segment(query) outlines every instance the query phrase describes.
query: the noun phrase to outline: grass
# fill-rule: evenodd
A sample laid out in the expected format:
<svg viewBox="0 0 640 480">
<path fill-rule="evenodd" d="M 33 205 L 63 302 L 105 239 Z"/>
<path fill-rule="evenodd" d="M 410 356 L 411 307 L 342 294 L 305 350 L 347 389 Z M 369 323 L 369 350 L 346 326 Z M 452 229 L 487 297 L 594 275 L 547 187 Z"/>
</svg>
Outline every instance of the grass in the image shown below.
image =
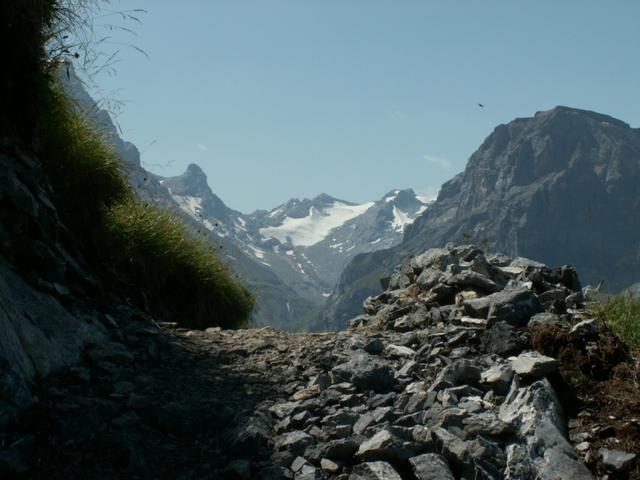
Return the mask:
<svg viewBox="0 0 640 480">
<path fill-rule="evenodd" d="M 43 94 L 42 114 L 38 130 L 39 154 L 53 186 L 56 206 L 64 222 L 84 248 L 83 253 L 95 263 L 106 265 L 111 273 L 124 278 L 145 294 L 157 311 L 170 312 L 179 323 L 194 328 L 217 326 L 228 328 L 245 326 L 253 307 L 253 298 L 232 276 L 218 258 L 213 248 L 190 232 L 177 217 L 152 205 L 143 203 L 129 187 L 123 168 L 122 162 L 106 139 L 81 112 L 75 109 L 51 76 Z"/>
<path fill-rule="evenodd" d="M 210 245 L 188 232 L 176 217 L 165 211 L 161 211 L 136 199 L 132 199 L 114 206 L 109 210 L 105 224 L 108 237 L 113 243 L 114 260 L 119 269 L 125 271 L 137 284 L 149 286 L 181 312 L 188 315 L 188 320 L 182 322 L 194 327 L 204 327 L 216 325 L 226 328 L 245 324 L 253 306 L 253 298 L 239 283 L 234 280 L 227 269 L 221 262 Z"/>
<path fill-rule="evenodd" d="M 44 166 L 55 189 L 56 202 L 67 224 L 74 229 L 89 233 L 87 227 L 100 225 L 105 211 L 110 207 L 126 200 L 133 196 L 124 174 L 122 161 L 105 138 L 79 110 L 75 108 L 51 75 L 42 94 L 42 112 L 37 136 L 41 145 L 41 155 Z"/>
<path fill-rule="evenodd" d="M 640 349 L 640 298 L 635 297 L 627 293 L 623 293 L 609 297 L 599 302 L 593 302 L 589 308 L 593 315 L 600 319 L 614 332 L 624 340 L 635 350 Z"/>
</svg>

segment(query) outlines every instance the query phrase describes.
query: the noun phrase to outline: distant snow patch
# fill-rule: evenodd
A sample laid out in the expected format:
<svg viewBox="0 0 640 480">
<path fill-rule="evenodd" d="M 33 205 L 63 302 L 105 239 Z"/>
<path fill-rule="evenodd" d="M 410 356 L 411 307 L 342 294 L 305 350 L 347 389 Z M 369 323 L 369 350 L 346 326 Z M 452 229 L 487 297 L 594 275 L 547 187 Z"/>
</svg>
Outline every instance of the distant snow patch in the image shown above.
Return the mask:
<svg viewBox="0 0 640 480">
<path fill-rule="evenodd" d="M 424 204 L 429 204 L 433 202 L 437 197 L 437 193 L 435 194 L 421 196 L 417 195 L 416 196 L 415 198 L 419 201 Z"/>
<path fill-rule="evenodd" d="M 377 238 L 377 239 L 369 243 L 373 245 L 374 244 L 376 244 L 380 242 L 381 240 L 381 238 Z"/>
<path fill-rule="evenodd" d="M 412 223 L 413 219 L 406 213 L 400 210 L 395 206 L 393 208 L 393 214 L 394 218 L 391 224 L 391 228 L 396 231 L 401 232 L 404 230 L 405 226 Z"/>
<path fill-rule="evenodd" d="M 176 195 L 172 194 L 172 197 L 181 209 L 191 216 L 199 220 L 202 207 L 202 199 L 198 197 Z"/>
<path fill-rule="evenodd" d="M 364 213 L 375 203 L 373 202 L 357 205 L 350 205 L 336 201 L 328 207 L 321 210 L 311 207 L 307 216 L 302 218 L 294 218 L 286 217 L 279 226 L 262 228 L 258 231 L 267 238 L 275 238 L 285 244 L 289 239 L 294 246 L 311 246 L 323 240 L 331 230 Z"/>
<path fill-rule="evenodd" d="M 255 245 L 247 244 L 248 247 L 256 258 L 263 259 L 264 257 L 265 252 L 261 249 L 254 246 Z"/>
</svg>

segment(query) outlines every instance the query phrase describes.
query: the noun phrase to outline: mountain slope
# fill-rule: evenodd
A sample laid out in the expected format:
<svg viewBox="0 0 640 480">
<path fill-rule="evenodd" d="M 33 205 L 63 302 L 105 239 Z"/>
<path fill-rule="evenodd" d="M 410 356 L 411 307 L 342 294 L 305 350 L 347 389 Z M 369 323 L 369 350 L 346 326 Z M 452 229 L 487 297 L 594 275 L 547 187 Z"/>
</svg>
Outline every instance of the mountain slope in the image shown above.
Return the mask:
<svg viewBox="0 0 640 480">
<path fill-rule="evenodd" d="M 161 185 L 166 188 L 176 205 L 192 219 L 200 224 L 215 238 L 232 244 L 255 262 L 268 268 L 299 296 L 317 306 L 322 305 L 334 286 L 342 270 L 351 258 L 357 254 L 395 245 L 401 241 L 404 229 L 428 207 L 428 201 L 409 190 L 395 190 L 376 202 L 356 204 L 322 194 L 312 199 L 293 199 L 269 211 L 259 210 L 251 214 L 243 214 L 227 207 L 212 191 L 208 185 L 204 172 L 196 165 L 191 164 L 185 173 L 179 176 L 160 179 Z"/>
<path fill-rule="evenodd" d="M 355 257 L 344 271 L 322 322 L 322 327 L 341 328 L 346 320 L 359 311 L 360 303 L 371 293 L 380 291 L 379 282 L 404 256 L 451 242 L 481 242 L 492 250 L 539 259 L 548 264 L 571 263 L 580 270 L 586 283 L 595 283 L 604 278 L 608 289 L 615 290 L 640 279 L 640 131 L 617 119 L 593 112 L 558 106 L 553 110 L 537 113 L 533 118 L 523 118 L 498 126 L 470 158 L 465 171 L 443 185 L 436 202 L 408 228 L 402 243 L 393 248 Z"/>
</svg>

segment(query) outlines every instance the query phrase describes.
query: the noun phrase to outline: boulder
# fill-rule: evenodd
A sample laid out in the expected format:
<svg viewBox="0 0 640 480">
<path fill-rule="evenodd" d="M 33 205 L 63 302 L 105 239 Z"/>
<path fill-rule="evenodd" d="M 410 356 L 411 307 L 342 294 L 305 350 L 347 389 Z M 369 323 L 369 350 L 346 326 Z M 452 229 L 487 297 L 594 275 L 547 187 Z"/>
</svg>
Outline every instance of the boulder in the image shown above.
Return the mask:
<svg viewBox="0 0 640 480">
<path fill-rule="evenodd" d="M 394 468 L 387 462 L 378 461 L 376 462 L 366 462 L 355 466 L 349 476 L 349 480 L 401 480 L 400 476 Z"/>
<path fill-rule="evenodd" d="M 623 472 L 630 468 L 634 463 L 636 458 L 635 454 L 613 449 L 601 448 L 599 451 L 600 456 L 602 457 L 602 461 L 606 469 L 616 472 Z"/>
<path fill-rule="evenodd" d="M 330 371 L 334 381 L 348 382 L 353 383 L 359 390 L 371 390 L 377 392 L 384 392 L 389 390 L 395 383 L 391 362 L 369 355 L 358 355 L 345 362 L 336 366 Z"/>
<path fill-rule="evenodd" d="M 535 351 L 531 351 L 520 354 L 516 357 L 511 357 L 510 360 L 513 371 L 522 377 L 537 378 L 545 376 L 557 370 L 560 365 L 559 361 Z"/>
<path fill-rule="evenodd" d="M 433 453 L 427 453 L 409 459 L 412 470 L 417 480 L 454 480 L 454 477 L 445 459 L 440 455 Z"/>
</svg>

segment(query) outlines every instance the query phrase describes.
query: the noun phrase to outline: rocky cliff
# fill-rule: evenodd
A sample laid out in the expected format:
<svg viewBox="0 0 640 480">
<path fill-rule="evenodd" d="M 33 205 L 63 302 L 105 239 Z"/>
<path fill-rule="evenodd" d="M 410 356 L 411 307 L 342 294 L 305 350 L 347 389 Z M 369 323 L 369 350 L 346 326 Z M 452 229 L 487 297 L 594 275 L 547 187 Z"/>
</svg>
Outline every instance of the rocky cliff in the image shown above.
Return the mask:
<svg viewBox="0 0 640 480">
<path fill-rule="evenodd" d="M 449 242 L 475 241 L 492 250 L 536 258 L 548 264 L 569 263 L 580 269 L 584 282 L 596 284 L 604 278 L 606 289 L 617 290 L 638 281 L 640 275 L 640 131 L 617 119 L 593 112 L 564 107 L 558 107 L 529 118 L 523 118 L 498 126 L 470 158 L 464 171 L 443 185 L 435 203 L 409 227 L 401 244 L 388 250 L 357 256 L 345 269 L 321 326 L 340 329 L 347 319 L 356 313 L 362 300 L 380 289 L 379 279 L 388 275 L 395 264 L 408 254 L 416 254 L 428 247 L 440 247 Z"/>
</svg>

